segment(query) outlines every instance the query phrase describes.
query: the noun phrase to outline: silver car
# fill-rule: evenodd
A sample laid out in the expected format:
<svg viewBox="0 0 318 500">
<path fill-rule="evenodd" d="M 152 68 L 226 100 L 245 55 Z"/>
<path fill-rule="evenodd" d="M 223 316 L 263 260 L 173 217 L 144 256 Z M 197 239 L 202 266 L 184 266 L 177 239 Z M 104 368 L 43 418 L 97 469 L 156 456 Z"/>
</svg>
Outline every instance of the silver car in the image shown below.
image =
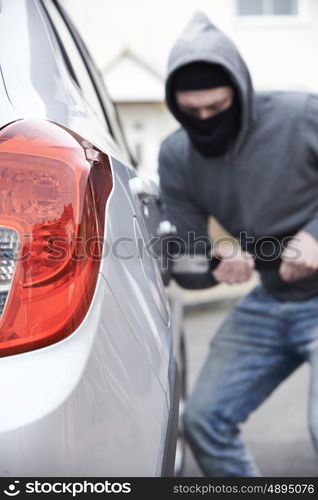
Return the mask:
<svg viewBox="0 0 318 500">
<path fill-rule="evenodd" d="M 153 181 L 138 176 L 125 144 L 116 113 L 90 56 L 71 22 L 56 0 L 0 0 L 0 177 L 0 322 L 0 391 L 1 395 L 0 430 L 0 476 L 152 476 L 173 475 L 178 422 L 179 386 L 169 304 L 158 261 L 148 247 L 157 234 L 160 218 L 160 203 L 157 186 Z"/>
</svg>

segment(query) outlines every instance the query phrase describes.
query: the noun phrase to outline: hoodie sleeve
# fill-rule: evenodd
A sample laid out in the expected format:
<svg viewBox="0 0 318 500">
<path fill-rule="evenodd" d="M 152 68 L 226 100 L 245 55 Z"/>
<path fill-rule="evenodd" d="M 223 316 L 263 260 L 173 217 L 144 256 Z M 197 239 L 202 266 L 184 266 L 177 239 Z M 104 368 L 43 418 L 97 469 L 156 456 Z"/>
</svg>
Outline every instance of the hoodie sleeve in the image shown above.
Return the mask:
<svg viewBox="0 0 318 500">
<path fill-rule="evenodd" d="M 168 258 L 172 276 L 182 288 L 197 289 L 207 288 L 218 284 L 210 274 L 216 263 L 211 257 L 212 242 L 207 231 L 207 218 L 191 199 L 186 189 L 185 170 L 165 141 L 160 149 L 159 160 L 159 173 L 162 209 L 162 216 L 176 226 L 177 235 L 169 237 L 168 248 Z"/>
<path fill-rule="evenodd" d="M 307 102 L 307 106 L 306 110 L 305 119 L 306 120 L 304 134 L 305 132 L 305 139 L 308 145 L 311 162 L 312 162 L 315 166 L 318 171 L 318 95 L 310 94 Z M 312 218 L 303 228 L 303 230 L 309 233 L 318 241 L 318 210 Z"/>
</svg>

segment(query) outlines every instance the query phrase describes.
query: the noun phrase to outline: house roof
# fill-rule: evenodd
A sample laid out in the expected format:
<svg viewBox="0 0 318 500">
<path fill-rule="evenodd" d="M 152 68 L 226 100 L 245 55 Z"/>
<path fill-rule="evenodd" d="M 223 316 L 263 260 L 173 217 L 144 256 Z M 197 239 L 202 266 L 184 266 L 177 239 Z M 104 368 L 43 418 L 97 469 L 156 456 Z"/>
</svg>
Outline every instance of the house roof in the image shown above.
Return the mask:
<svg viewBox="0 0 318 500">
<path fill-rule="evenodd" d="M 104 79 L 108 90 L 113 100 L 119 103 L 163 102 L 164 98 L 164 79 L 144 62 L 128 50 L 124 50 L 102 73 Z"/>
</svg>

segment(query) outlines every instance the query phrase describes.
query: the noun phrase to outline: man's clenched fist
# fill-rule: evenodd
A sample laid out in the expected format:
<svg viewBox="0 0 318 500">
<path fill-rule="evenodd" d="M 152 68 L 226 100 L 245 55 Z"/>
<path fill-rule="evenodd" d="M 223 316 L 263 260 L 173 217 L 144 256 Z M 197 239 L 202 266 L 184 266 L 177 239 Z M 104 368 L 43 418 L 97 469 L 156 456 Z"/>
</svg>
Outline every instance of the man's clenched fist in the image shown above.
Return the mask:
<svg viewBox="0 0 318 500">
<path fill-rule="evenodd" d="M 251 277 L 255 268 L 254 260 L 252 255 L 244 251 L 242 251 L 240 247 L 234 248 L 228 248 L 224 245 L 215 252 L 215 256 L 219 257 L 222 260 L 212 274 L 216 281 L 230 284 L 241 283 L 249 280 Z"/>
<path fill-rule="evenodd" d="M 289 282 L 308 276 L 318 270 L 318 242 L 313 236 L 305 231 L 299 231 L 289 242 L 282 255 L 282 262 L 279 269 L 279 273 L 282 279 Z"/>
</svg>

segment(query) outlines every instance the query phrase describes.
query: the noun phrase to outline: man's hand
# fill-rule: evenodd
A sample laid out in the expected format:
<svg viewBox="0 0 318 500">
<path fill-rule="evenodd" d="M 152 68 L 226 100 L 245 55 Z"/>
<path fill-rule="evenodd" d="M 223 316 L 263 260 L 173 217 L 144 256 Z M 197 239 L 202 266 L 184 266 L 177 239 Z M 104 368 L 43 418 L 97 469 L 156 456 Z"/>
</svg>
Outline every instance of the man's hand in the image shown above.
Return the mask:
<svg viewBox="0 0 318 500">
<path fill-rule="evenodd" d="M 289 282 L 311 275 L 318 269 L 318 242 L 312 235 L 305 231 L 299 231 L 289 242 L 282 255 L 283 261 L 279 269 L 279 273 L 282 279 Z"/>
<path fill-rule="evenodd" d="M 215 252 L 215 256 L 219 257 L 222 261 L 212 273 L 212 275 L 216 281 L 231 284 L 246 282 L 250 279 L 255 268 L 254 260 L 252 255 L 246 252 L 242 251 L 240 247 L 229 249 L 224 246 Z"/>
</svg>

